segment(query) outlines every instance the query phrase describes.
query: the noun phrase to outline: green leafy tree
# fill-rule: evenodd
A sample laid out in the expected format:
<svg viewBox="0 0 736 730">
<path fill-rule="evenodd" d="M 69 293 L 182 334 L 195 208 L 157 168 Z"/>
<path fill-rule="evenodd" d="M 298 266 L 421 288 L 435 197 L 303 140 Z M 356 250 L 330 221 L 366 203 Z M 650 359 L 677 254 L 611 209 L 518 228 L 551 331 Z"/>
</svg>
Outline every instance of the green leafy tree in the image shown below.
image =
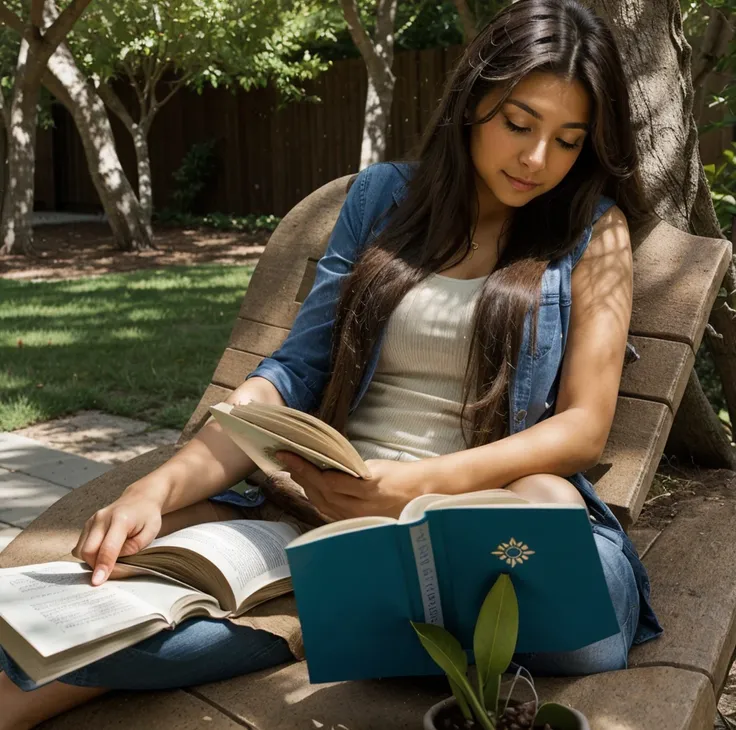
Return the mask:
<svg viewBox="0 0 736 730">
<path fill-rule="evenodd" d="M 148 136 L 157 113 L 182 87 L 189 86 L 201 91 L 205 85 L 249 88 L 266 85 L 271 79 L 284 98 L 304 97 L 302 82 L 323 70 L 327 64 L 303 49 L 305 40 L 319 36 L 323 30 L 315 26 L 310 14 L 310 4 L 301 0 L 288 2 L 276 0 L 143 0 L 99 0 L 75 29 L 70 41 L 72 51 L 86 72 L 96 80 L 99 94 L 109 109 L 120 119 L 131 136 L 136 153 L 138 177 L 138 196 L 146 222 L 150 226 L 153 205 Z M 135 110 L 127 108 L 118 94 L 119 82 L 130 84 L 136 100 Z"/>
<path fill-rule="evenodd" d="M 117 245 L 124 250 L 149 248 L 151 242 L 148 232 L 142 224 L 139 204 L 126 177 L 116 151 L 111 127 L 103 104 L 92 86 L 82 74 L 66 44 L 63 40 L 51 55 L 41 76 L 46 92 L 40 91 L 40 121 L 41 125 L 52 123 L 49 111 L 52 96 L 64 105 L 73 118 L 81 138 L 93 183 L 98 193 Z M 16 82 L 16 62 L 26 30 L 23 19 L 25 10 L 21 0 L 6 0 L 2 17 L 0 60 L 0 85 L 2 92 L 3 117 L 6 128 L 10 131 L 18 129 L 17 122 L 11 125 L 9 117 L 10 101 Z M 16 205 L 17 228 L 24 232 L 22 236 L 13 236 L 12 243 L 6 243 L 5 251 L 11 252 L 31 250 L 30 206 L 24 205 L 19 211 Z M 33 200 L 33 174 L 25 174 L 20 177 L 4 175 L 3 187 L 14 184 L 13 194 L 28 200 Z M 54 0 L 43 0 L 43 28 L 49 27 L 60 14 Z M 28 173 L 33 168 L 33 148 L 28 145 L 24 154 Z M 26 136 L 32 122 L 26 118 Z M 35 136 L 35 120 L 31 130 Z"/>
</svg>

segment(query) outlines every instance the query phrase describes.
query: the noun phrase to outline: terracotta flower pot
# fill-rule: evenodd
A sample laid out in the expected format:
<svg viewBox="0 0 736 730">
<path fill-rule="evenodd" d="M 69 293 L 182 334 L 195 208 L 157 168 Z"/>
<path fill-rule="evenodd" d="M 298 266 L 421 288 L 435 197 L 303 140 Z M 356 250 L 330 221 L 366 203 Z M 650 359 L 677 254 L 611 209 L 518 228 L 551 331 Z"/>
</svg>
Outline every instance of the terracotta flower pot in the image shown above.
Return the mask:
<svg viewBox="0 0 736 730">
<path fill-rule="evenodd" d="M 423 730 L 440 730 L 436 723 L 439 716 L 443 711 L 456 705 L 456 701 L 454 697 L 450 697 L 432 706 L 425 715 L 423 721 Z M 569 719 L 571 723 L 561 730 L 590 730 L 590 726 L 585 716 L 578 711 L 572 708 L 567 708 L 570 714 Z"/>
</svg>

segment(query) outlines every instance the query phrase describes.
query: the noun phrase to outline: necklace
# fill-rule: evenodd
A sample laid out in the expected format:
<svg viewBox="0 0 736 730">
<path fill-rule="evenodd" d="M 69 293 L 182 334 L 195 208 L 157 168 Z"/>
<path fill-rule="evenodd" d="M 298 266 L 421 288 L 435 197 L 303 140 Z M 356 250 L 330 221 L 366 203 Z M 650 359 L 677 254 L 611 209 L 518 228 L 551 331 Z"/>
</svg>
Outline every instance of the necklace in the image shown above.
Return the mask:
<svg viewBox="0 0 736 730">
<path fill-rule="evenodd" d="M 479 246 L 478 245 L 475 241 L 471 241 L 470 243 L 471 247 L 471 250 L 468 256 L 468 260 L 472 259 L 473 254 L 475 250 L 477 250 Z"/>
</svg>

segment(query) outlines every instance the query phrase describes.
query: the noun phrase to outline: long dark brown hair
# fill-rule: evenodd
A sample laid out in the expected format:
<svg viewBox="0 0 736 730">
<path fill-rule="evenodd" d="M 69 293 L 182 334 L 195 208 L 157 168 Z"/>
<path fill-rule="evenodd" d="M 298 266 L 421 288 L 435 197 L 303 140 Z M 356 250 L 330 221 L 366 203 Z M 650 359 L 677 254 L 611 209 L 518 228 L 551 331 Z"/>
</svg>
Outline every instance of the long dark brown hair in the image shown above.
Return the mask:
<svg viewBox="0 0 736 730">
<path fill-rule="evenodd" d="M 567 82 L 580 81 L 593 102 L 589 130 L 577 160 L 560 184 L 526 203 L 523 214 L 508 218 L 507 243 L 492 274 L 486 279 L 477 306 L 463 392 L 462 429 L 467 446 L 478 446 L 508 434 L 508 392 L 510 376 L 517 363 L 526 312 L 533 308 L 532 347 L 536 347 L 536 324 L 543 273 L 550 262 L 571 252 L 591 219 L 601 193 L 614 199 L 632 226 L 649 214 L 642 192 L 638 158 L 621 60 L 612 33 L 603 20 L 576 0 L 520 0 L 502 9 L 468 46 L 447 81 L 442 98 L 410 160 L 414 163 L 404 200 L 387 211 L 386 224 L 359 258 L 346 282 L 337 307 L 331 372 L 318 415 L 344 434 L 350 407 L 380 332 L 403 297 L 431 273 L 443 269 L 469 249 L 478 209 L 473 162 L 469 151 L 470 125 L 484 123 L 494 116 L 519 81 L 532 71 L 553 73 Z M 484 117 L 472 123 L 478 103 L 497 85 L 503 92 L 495 107 Z"/>
</svg>

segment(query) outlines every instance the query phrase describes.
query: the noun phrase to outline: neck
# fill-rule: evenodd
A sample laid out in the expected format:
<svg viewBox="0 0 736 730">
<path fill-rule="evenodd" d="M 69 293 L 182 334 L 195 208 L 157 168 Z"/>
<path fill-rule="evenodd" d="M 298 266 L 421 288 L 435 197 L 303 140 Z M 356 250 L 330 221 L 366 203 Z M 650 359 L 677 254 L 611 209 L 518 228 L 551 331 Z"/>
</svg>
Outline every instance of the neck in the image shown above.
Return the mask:
<svg viewBox="0 0 736 730">
<path fill-rule="evenodd" d="M 476 173 L 476 187 L 478 206 L 478 211 L 476 223 L 477 228 L 491 227 L 497 225 L 501 225 L 511 214 L 513 210 L 511 206 L 506 205 L 499 200 L 481 178 Z"/>
</svg>

